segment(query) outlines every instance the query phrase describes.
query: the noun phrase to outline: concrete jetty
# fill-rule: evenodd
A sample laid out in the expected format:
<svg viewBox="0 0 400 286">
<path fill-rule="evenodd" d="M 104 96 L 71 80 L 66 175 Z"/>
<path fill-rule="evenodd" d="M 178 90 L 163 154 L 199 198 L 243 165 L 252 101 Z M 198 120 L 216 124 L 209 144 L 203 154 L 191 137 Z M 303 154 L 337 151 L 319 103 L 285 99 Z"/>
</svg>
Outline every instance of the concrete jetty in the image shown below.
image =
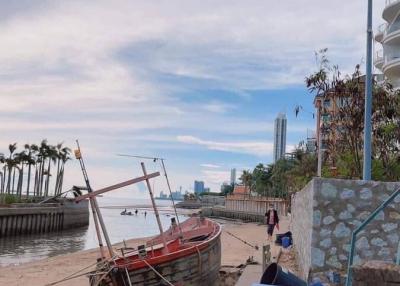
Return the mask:
<svg viewBox="0 0 400 286">
<path fill-rule="evenodd" d="M 0 208 L 0 238 L 5 237 L 23 235 L 47 233 L 89 225 L 89 218 L 88 201 L 83 201 L 77 204 L 73 199 L 60 199 L 57 203 L 39 204 L 14 204 L 9 207 Z"/>
</svg>

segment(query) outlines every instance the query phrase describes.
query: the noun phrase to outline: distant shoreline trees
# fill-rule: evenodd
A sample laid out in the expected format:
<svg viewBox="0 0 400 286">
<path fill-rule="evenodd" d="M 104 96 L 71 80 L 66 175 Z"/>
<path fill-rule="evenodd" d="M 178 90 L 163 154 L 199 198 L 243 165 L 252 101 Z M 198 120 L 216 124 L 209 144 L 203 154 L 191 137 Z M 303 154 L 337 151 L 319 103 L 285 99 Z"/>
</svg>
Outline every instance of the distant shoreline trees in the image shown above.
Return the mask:
<svg viewBox="0 0 400 286">
<path fill-rule="evenodd" d="M 22 198 L 28 199 L 38 197 L 47 197 L 53 195 L 61 195 L 64 176 L 64 168 L 66 163 L 70 158 L 71 151 L 68 147 L 64 147 L 62 142 L 55 145 L 50 145 L 45 138 L 38 145 L 34 144 L 24 144 L 24 149 L 18 152 L 17 147 L 17 143 L 10 144 L 8 147 L 9 154 L 5 155 L 0 153 L 0 202 L 7 202 L 7 198 L 11 198 L 10 201 L 21 201 Z"/>
</svg>

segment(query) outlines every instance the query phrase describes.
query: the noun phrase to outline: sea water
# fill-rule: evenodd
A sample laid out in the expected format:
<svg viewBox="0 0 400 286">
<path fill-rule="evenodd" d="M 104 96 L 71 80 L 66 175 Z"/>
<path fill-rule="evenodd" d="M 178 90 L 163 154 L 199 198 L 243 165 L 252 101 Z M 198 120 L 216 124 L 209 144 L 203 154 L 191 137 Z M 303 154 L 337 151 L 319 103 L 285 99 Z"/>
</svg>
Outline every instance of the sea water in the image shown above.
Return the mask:
<svg viewBox="0 0 400 286">
<path fill-rule="evenodd" d="M 76 229 L 66 230 L 58 233 L 0 238 L 0 266 L 13 265 L 19 264 L 54 256 L 93 248 L 97 248 L 98 244 L 92 213 L 90 212 L 89 226 Z M 151 236 L 158 234 L 159 230 L 150 199 L 115 198 L 113 197 L 102 197 L 98 199 L 99 204 L 111 242 L 115 243 L 130 239 Z M 171 202 L 166 200 L 156 200 L 157 205 L 164 230 L 170 226 L 170 220 L 174 215 L 174 211 Z M 126 209 L 134 214 L 130 216 L 119 214 Z M 180 216 L 179 219 L 184 220 L 185 216 Z M 139 213 L 135 216 L 135 210 Z"/>
</svg>

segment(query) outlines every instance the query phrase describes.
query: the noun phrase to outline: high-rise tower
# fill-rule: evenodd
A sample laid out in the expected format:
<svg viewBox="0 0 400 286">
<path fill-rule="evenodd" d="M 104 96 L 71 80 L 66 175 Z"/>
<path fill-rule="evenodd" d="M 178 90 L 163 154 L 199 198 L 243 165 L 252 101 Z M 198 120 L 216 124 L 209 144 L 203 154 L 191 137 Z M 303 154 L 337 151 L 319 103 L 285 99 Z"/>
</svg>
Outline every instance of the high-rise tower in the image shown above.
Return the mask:
<svg viewBox="0 0 400 286">
<path fill-rule="evenodd" d="M 283 113 L 279 113 L 276 119 L 275 118 L 274 131 L 274 149 L 273 156 L 274 162 L 278 161 L 279 159 L 283 157 L 286 152 L 286 136 L 287 122 L 286 115 Z"/>
</svg>

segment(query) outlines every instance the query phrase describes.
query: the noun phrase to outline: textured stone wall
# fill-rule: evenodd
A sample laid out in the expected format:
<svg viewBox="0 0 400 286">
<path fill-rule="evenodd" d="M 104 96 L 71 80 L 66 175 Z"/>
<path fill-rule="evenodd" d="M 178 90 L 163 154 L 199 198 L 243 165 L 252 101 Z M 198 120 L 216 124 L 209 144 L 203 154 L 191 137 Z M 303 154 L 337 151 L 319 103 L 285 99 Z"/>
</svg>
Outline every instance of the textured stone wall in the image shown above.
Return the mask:
<svg viewBox="0 0 400 286">
<path fill-rule="evenodd" d="M 298 263 L 300 270 L 303 279 L 307 279 L 308 273 L 311 267 L 311 252 L 312 238 L 313 216 L 313 190 L 314 180 L 312 180 L 302 191 L 295 196 L 292 202 L 292 219 L 291 230 L 293 234 L 294 240 L 294 245 L 298 253 Z"/>
<path fill-rule="evenodd" d="M 352 286 L 368 286 L 385 285 L 392 286 L 400 285 L 400 266 L 396 265 L 392 263 L 387 263 L 380 261 L 369 261 L 360 265 L 359 265 L 352 268 L 353 278 L 352 282 Z"/>
<path fill-rule="evenodd" d="M 396 188 L 400 187 L 400 183 L 384 183 L 371 181 L 328 179 L 315 178 L 306 188 L 297 194 L 294 199 L 292 228 L 297 252 L 300 263 L 304 263 L 302 271 L 305 276 L 309 270 L 313 273 L 321 273 L 325 271 L 332 271 L 343 272 L 347 266 L 351 235 L 352 231 L 364 221 Z M 394 261 L 399 240 L 400 196 L 382 212 L 358 235 L 354 260 L 355 264 L 370 260 Z M 311 212 L 312 219 L 312 228 L 307 224 Z M 311 255 L 307 255 L 310 247 Z M 311 235 L 311 244 L 309 242 Z"/>
</svg>

